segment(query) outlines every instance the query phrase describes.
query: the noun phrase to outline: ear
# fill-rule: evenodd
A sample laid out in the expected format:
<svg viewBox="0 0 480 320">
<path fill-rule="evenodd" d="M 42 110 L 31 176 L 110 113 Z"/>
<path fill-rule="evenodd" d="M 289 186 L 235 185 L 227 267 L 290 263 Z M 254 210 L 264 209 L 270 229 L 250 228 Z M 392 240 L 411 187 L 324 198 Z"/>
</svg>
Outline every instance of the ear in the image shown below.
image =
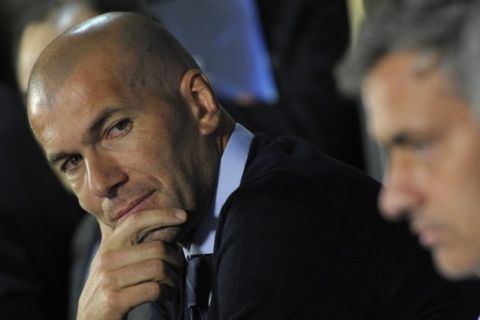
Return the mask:
<svg viewBox="0 0 480 320">
<path fill-rule="evenodd" d="M 220 119 L 220 108 L 208 81 L 206 77 L 197 69 L 190 69 L 183 75 L 180 85 L 180 92 L 187 104 L 190 108 L 195 119 L 199 127 L 200 132 L 204 135 L 208 135 L 214 132 L 218 127 Z"/>
</svg>

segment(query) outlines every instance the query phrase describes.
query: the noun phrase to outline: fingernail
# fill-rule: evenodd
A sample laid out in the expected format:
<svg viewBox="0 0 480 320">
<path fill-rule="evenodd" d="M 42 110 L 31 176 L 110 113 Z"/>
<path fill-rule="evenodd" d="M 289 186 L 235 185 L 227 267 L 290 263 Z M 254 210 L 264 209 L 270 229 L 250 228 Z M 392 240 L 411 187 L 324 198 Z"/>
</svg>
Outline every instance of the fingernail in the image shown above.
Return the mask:
<svg viewBox="0 0 480 320">
<path fill-rule="evenodd" d="M 186 219 L 186 215 L 185 211 L 181 210 L 177 210 L 175 213 L 175 217 L 176 216 L 178 220 L 185 221 Z"/>
</svg>

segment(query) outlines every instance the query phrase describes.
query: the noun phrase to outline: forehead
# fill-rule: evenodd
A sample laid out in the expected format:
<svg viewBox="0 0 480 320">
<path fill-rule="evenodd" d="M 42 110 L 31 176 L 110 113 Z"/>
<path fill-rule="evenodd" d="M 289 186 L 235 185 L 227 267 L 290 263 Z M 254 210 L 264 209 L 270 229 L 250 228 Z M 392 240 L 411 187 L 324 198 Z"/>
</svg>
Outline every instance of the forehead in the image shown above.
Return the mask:
<svg viewBox="0 0 480 320">
<path fill-rule="evenodd" d="M 368 118 L 369 130 L 376 136 L 382 139 L 399 130 L 413 130 L 417 131 L 428 130 L 429 126 L 434 126 L 444 122 L 454 115 L 460 105 L 465 105 L 465 101 L 456 93 L 449 80 L 447 73 L 435 63 L 429 68 L 421 69 L 424 57 L 420 52 L 400 52 L 387 55 L 372 69 L 365 79 L 362 90 L 362 94 Z"/>
<path fill-rule="evenodd" d="M 114 68 L 100 58 L 96 57 L 90 57 L 73 68 L 71 72 L 60 80 L 40 81 L 32 88 L 29 97 L 29 119 L 33 130 L 39 142 L 43 145 L 52 139 L 52 134 L 67 136 L 69 132 L 75 132 L 75 127 L 92 119 L 106 107 L 120 106 L 125 104 L 129 90 L 125 90 L 125 85 Z"/>
</svg>

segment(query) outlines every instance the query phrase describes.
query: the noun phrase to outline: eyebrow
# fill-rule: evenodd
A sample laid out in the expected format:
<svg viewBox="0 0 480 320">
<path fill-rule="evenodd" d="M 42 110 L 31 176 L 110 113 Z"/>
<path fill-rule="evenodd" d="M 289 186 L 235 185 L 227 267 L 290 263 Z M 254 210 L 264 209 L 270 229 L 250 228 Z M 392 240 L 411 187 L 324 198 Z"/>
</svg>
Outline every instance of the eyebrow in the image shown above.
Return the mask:
<svg viewBox="0 0 480 320">
<path fill-rule="evenodd" d="M 58 162 L 70 155 L 64 152 L 60 152 L 58 153 L 53 153 L 48 155 L 47 158 L 47 159 L 51 166 L 55 166 Z"/>
<path fill-rule="evenodd" d="M 86 132 L 83 136 L 81 140 L 82 144 L 87 144 L 93 140 L 98 134 L 98 133 L 107 120 L 114 114 L 122 109 L 118 107 L 112 107 L 108 108 L 102 112 L 94 119 L 92 123 L 88 128 Z M 60 161 L 65 158 L 71 155 L 71 153 L 63 152 L 58 152 L 47 155 L 47 159 L 50 164 L 54 166 Z"/>
<path fill-rule="evenodd" d="M 389 149 L 394 146 L 404 146 L 413 145 L 421 141 L 423 141 L 427 139 L 431 139 L 437 135 L 433 134 L 426 135 L 418 133 L 419 134 L 412 134 L 404 131 L 396 134 L 388 141 L 384 143 L 385 149 Z"/>
</svg>

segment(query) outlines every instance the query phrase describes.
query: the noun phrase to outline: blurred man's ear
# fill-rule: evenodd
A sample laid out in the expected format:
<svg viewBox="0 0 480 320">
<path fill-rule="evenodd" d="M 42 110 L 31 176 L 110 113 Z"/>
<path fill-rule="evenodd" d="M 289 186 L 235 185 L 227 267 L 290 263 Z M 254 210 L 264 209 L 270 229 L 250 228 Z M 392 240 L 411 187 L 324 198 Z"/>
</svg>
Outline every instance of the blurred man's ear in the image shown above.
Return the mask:
<svg viewBox="0 0 480 320">
<path fill-rule="evenodd" d="M 189 106 L 194 118 L 198 124 L 200 132 L 204 135 L 209 135 L 215 131 L 219 125 L 220 117 L 220 109 L 212 89 L 206 77 L 197 69 L 189 69 L 184 75 L 181 81 L 180 88 L 180 92 L 187 104 Z"/>
</svg>

